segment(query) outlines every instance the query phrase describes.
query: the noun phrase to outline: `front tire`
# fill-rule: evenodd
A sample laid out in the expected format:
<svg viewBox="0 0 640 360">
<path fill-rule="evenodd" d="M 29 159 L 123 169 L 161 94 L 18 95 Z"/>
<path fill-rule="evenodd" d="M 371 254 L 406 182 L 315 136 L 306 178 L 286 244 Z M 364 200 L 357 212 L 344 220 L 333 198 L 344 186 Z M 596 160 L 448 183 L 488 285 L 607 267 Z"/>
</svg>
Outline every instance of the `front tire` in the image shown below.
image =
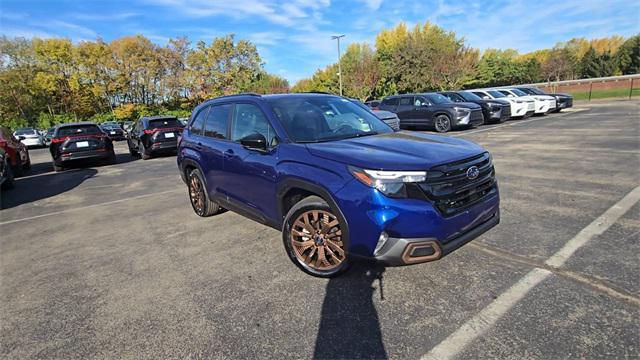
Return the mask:
<svg viewBox="0 0 640 360">
<path fill-rule="evenodd" d="M 451 130 L 452 127 L 450 117 L 444 114 L 441 114 L 436 117 L 434 122 L 435 130 L 440 133 L 445 133 Z"/>
<path fill-rule="evenodd" d="M 210 200 L 208 196 L 202 174 L 198 169 L 193 169 L 188 175 L 188 186 L 190 202 L 195 213 L 201 217 L 208 217 L 221 212 L 221 207 L 215 202 Z"/>
<path fill-rule="evenodd" d="M 313 276 L 325 278 L 335 277 L 345 272 L 350 267 L 350 260 L 347 253 L 347 243 L 345 225 L 322 198 L 315 196 L 309 196 L 294 205 L 286 215 L 282 232 L 284 246 L 289 257 L 301 270 Z"/>
</svg>

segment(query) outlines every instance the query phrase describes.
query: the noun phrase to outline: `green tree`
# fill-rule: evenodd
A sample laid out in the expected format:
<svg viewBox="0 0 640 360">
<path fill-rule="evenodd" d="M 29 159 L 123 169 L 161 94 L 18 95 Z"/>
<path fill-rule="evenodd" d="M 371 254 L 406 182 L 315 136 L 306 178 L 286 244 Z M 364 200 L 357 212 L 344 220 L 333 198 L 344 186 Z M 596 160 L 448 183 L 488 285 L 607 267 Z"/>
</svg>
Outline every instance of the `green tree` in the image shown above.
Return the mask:
<svg viewBox="0 0 640 360">
<path fill-rule="evenodd" d="M 622 74 L 636 74 L 640 73 L 640 35 L 635 35 L 626 40 L 619 48 L 616 54 L 617 62 L 620 70 Z"/>
</svg>

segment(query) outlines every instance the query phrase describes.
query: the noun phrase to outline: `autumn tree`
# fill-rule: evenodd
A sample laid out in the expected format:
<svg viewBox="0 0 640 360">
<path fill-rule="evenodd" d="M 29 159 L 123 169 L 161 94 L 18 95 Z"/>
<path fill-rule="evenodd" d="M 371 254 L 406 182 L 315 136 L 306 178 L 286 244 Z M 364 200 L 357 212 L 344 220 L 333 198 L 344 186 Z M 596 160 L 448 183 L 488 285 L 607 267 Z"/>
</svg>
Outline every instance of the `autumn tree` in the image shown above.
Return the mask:
<svg viewBox="0 0 640 360">
<path fill-rule="evenodd" d="M 622 74 L 640 74 L 640 35 L 636 35 L 629 38 L 621 45 L 616 54 L 616 61 Z"/>
<path fill-rule="evenodd" d="M 380 71 L 379 64 L 376 59 L 375 51 L 366 43 L 354 43 L 349 46 L 341 59 L 344 85 L 344 93 L 349 96 L 365 101 L 372 95 L 377 85 L 380 78 Z"/>
</svg>

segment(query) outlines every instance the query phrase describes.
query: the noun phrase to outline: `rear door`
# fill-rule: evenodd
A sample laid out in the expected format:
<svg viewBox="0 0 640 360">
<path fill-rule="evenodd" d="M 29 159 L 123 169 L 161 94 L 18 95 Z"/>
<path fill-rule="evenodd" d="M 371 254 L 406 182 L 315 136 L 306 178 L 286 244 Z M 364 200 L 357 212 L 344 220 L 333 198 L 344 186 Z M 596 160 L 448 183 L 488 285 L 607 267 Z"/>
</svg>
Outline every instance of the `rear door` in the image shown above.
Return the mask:
<svg viewBox="0 0 640 360">
<path fill-rule="evenodd" d="M 202 158 L 201 167 L 203 171 L 210 197 L 226 199 L 227 192 L 224 189 L 224 176 L 223 171 L 224 151 L 228 148 L 230 141 L 228 135 L 228 128 L 232 107 L 231 103 L 211 105 L 205 121 L 202 136 L 197 144 L 200 148 Z"/>
<path fill-rule="evenodd" d="M 230 129 L 230 142 L 225 142 L 224 159 L 224 176 L 222 180 L 222 185 L 230 203 L 243 207 L 249 212 L 259 218 L 265 218 L 273 220 L 277 220 L 276 187 L 277 137 L 263 110 L 256 103 L 241 102 L 235 104 Z M 243 138 L 260 133 L 267 140 L 267 151 L 252 150 L 244 147 L 240 142 Z"/>
<path fill-rule="evenodd" d="M 414 96 L 402 96 L 400 98 L 396 113 L 401 121 L 411 124 L 415 122 L 414 113 L 413 115 L 414 106 L 413 102 Z"/>
</svg>

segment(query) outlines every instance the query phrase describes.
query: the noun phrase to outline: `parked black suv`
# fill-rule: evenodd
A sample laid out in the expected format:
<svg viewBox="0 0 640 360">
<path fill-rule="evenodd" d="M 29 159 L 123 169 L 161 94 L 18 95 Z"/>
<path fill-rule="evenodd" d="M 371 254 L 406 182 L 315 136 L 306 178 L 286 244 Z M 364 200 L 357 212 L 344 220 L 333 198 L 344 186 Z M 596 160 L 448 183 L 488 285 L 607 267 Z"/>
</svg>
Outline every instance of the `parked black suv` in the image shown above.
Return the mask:
<svg viewBox="0 0 640 360">
<path fill-rule="evenodd" d="M 535 87 L 531 87 L 527 86 L 528 87 L 515 87 L 529 95 L 547 95 L 552 96 L 556 98 L 556 108 L 551 112 L 559 112 L 563 109 L 571 108 L 573 105 L 573 98 L 570 94 L 562 93 L 547 93 Z"/>
<path fill-rule="evenodd" d="M 483 99 L 476 95 L 470 92 L 460 91 L 457 92 L 453 91 L 439 92 L 439 94 L 443 95 L 453 102 L 458 103 L 471 102 L 481 106 L 484 119 L 484 123 L 501 123 L 509 119 L 511 115 L 510 103 L 508 101 L 496 99 L 489 100 Z"/>
<path fill-rule="evenodd" d="M 400 119 L 400 124 L 401 128 L 426 127 L 433 128 L 437 131 L 443 133 L 455 128 L 477 126 L 483 123 L 483 117 L 481 107 L 473 103 L 454 103 L 445 97 L 437 93 L 424 93 L 420 94 L 408 94 L 391 96 L 384 98 L 380 106 L 380 110 L 385 110 L 395 112 Z"/>
<path fill-rule="evenodd" d="M 150 158 L 155 154 L 163 152 L 175 152 L 177 148 L 177 140 L 183 130 L 184 126 L 176 117 L 166 116 L 155 116 L 153 117 L 144 117 L 135 122 L 128 134 L 127 140 L 129 151 L 132 156 L 138 156 L 145 160 Z"/>
<path fill-rule="evenodd" d="M 50 146 L 50 152 L 52 156 L 54 169 L 56 172 L 61 171 L 69 164 L 81 160 L 96 160 L 111 164 L 117 163 L 112 141 L 97 124 L 89 122 L 81 122 L 79 123 L 67 123 L 56 126 Z"/>
</svg>

